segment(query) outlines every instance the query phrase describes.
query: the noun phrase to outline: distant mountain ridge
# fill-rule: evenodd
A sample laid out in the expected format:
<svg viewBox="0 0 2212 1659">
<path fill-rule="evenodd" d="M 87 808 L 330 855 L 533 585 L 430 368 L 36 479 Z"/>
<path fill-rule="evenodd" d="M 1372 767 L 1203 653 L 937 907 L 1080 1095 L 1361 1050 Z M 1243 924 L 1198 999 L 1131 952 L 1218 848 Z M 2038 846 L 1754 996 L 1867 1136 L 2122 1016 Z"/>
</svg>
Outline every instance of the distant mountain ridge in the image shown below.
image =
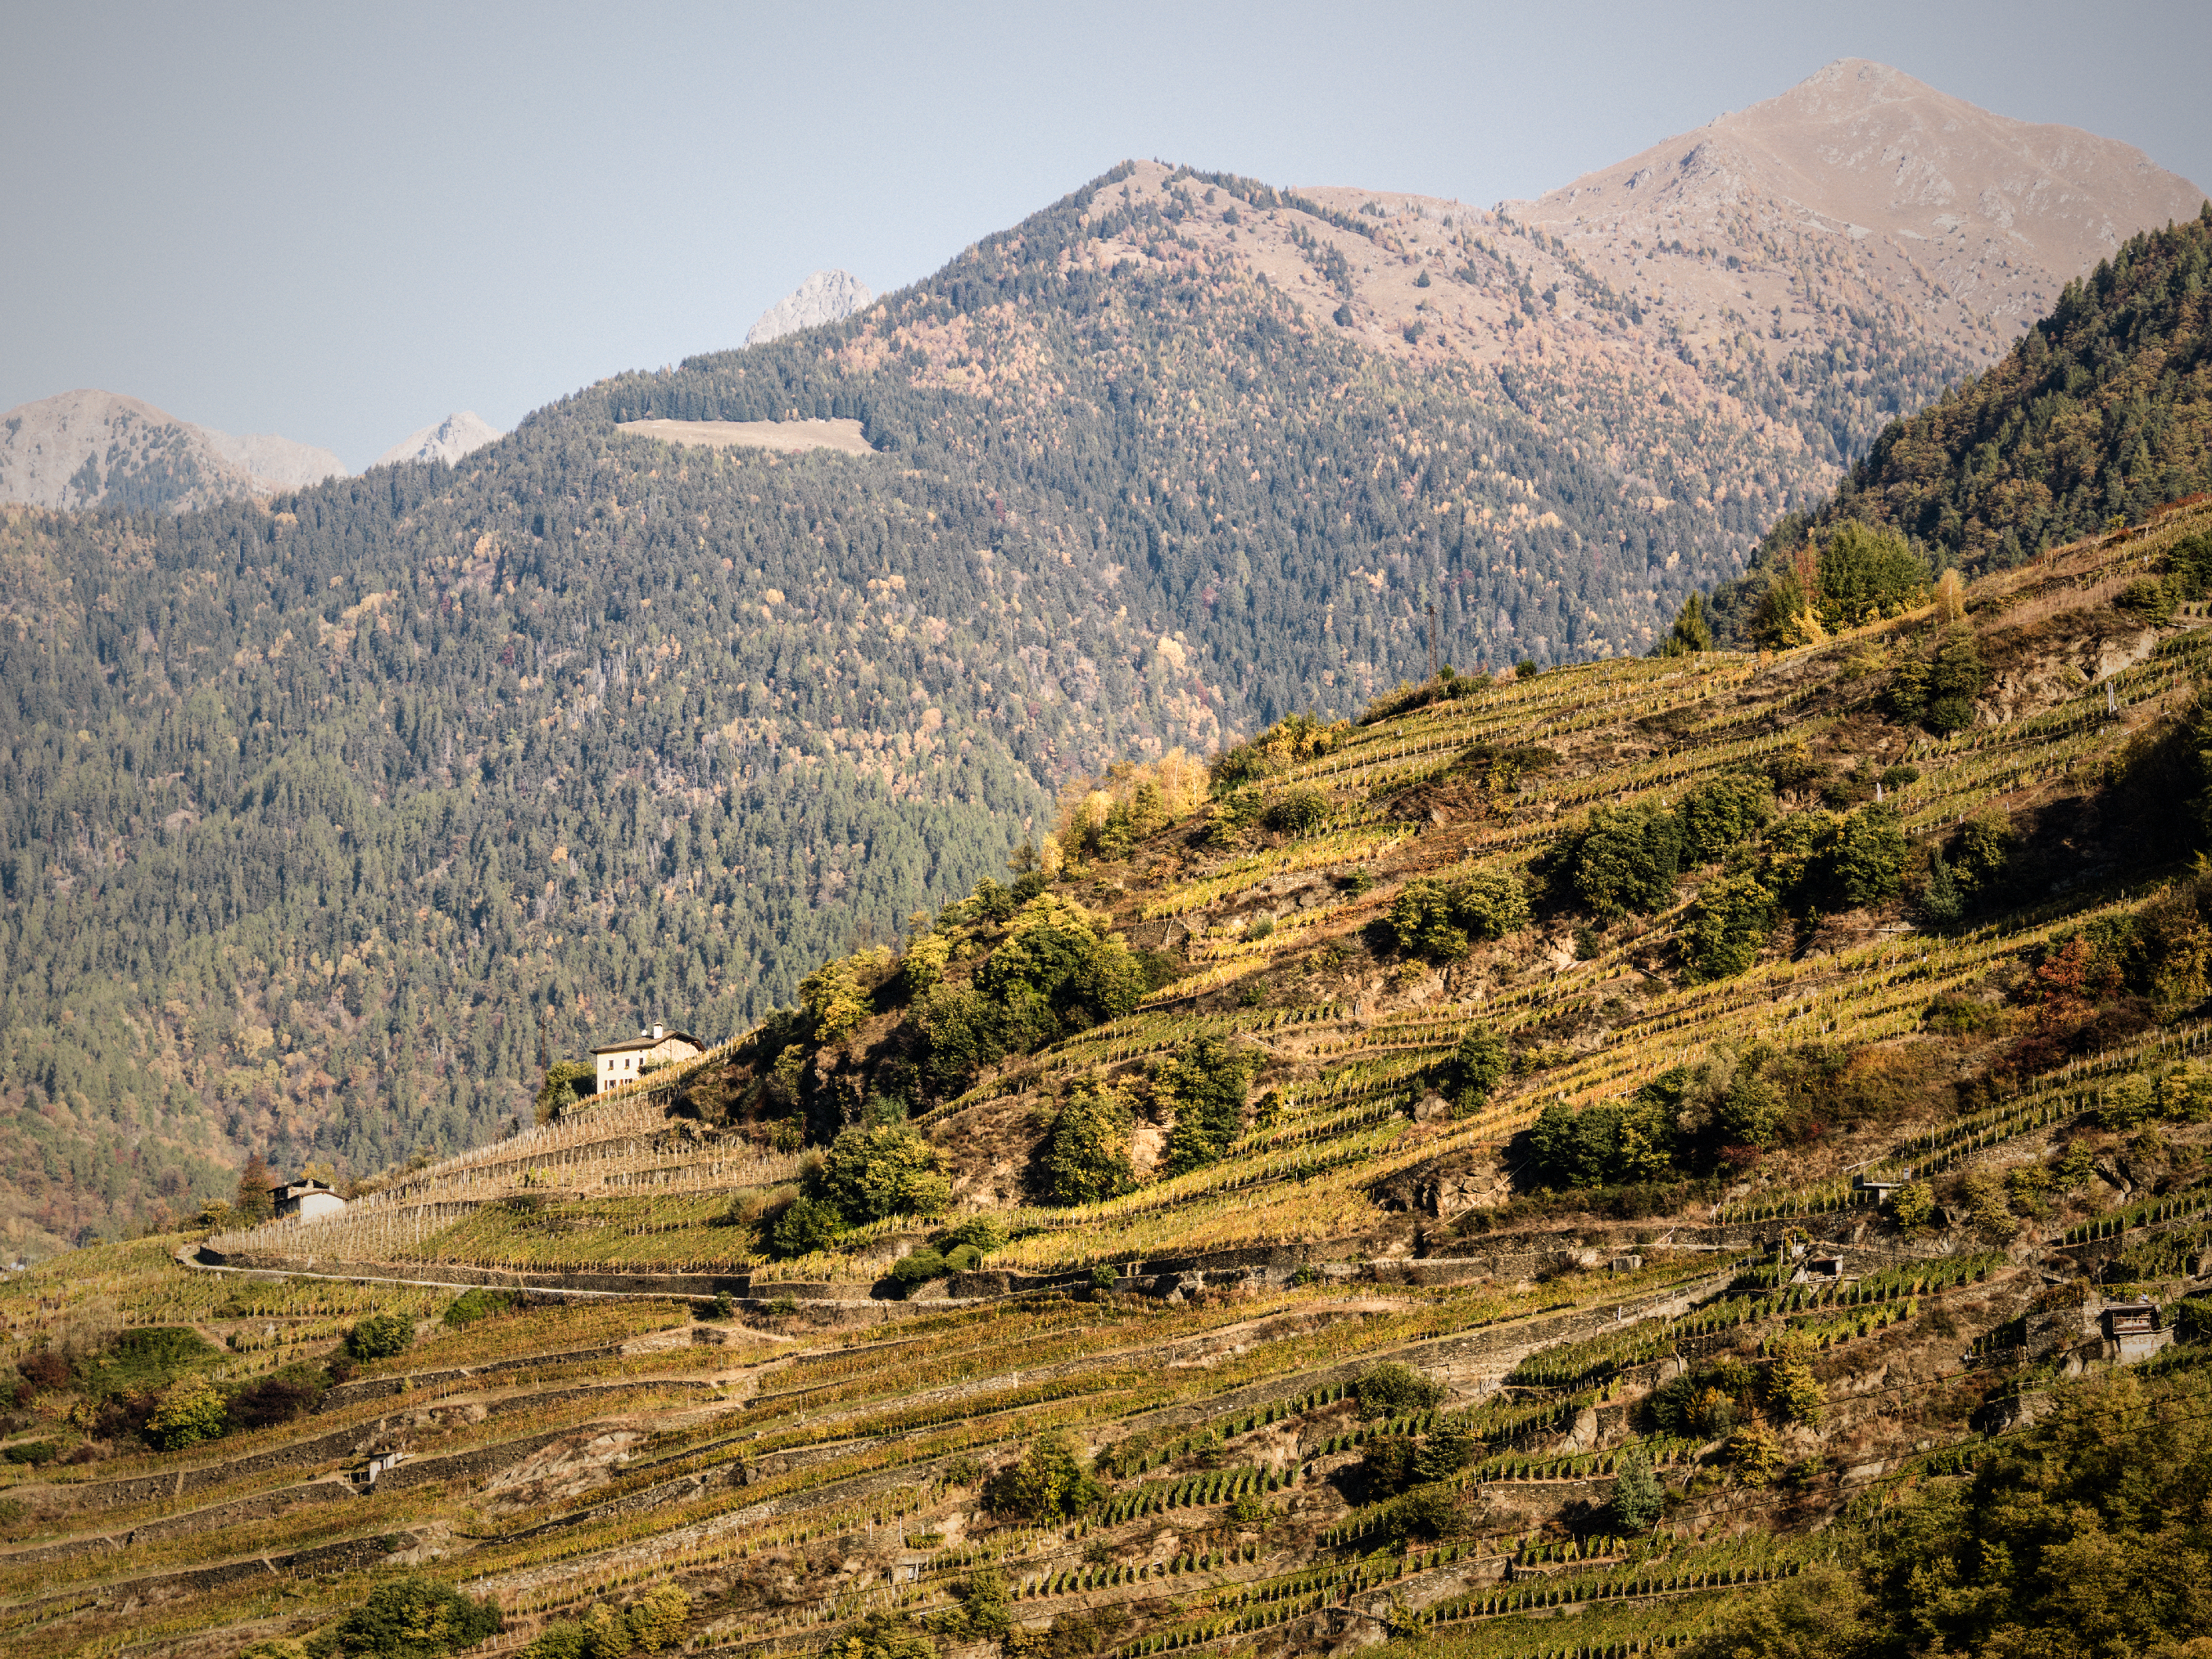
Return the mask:
<svg viewBox="0 0 2212 1659">
<path fill-rule="evenodd" d="M 379 466 L 411 462 L 441 462 L 450 465 L 479 448 L 497 441 L 504 434 L 472 411 L 464 410 L 450 415 L 441 422 L 417 430 L 379 456 L 374 465 Z"/>
<path fill-rule="evenodd" d="M 1504 204 L 1510 217 L 1560 238 L 1601 275 L 1632 289 L 1646 313 L 1710 340 L 1725 308 L 1769 319 L 1782 307 L 1784 338 L 1829 336 L 1861 285 L 1881 287 L 1938 333 L 1988 355 L 2051 310 L 2067 282 L 2087 272 L 2136 231 L 2194 216 L 2205 192 L 2129 145 L 2067 126 L 2019 121 L 1984 111 L 1881 64 L 1844 58 L 1782 94 L 1675 137 L 1530 202 Z M 1687 234 L 1738 258 L 1747 269 L 1698 264 L 1695 246 L 1674 247 Z"/>
<path fill-rule="evenodd" d="M 349 471 L 334 453 L 273 434 L 237 436 L 185 422 L 136 398 L 95 390 L 78 390 L 18 406 L 0 416 L 0 500 L 31 506 L 75 510 L 100 507 L 184 511 L 240 495 L 301 489 Z"/>
</svg>

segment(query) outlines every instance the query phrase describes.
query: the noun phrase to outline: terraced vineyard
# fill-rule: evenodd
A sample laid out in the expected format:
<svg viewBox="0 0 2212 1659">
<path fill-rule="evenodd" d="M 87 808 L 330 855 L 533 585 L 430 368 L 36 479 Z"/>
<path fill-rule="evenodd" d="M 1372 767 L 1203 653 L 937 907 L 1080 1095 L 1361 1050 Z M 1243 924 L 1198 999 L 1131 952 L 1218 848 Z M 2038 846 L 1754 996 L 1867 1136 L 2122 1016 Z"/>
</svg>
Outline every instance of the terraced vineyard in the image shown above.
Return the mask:
<svg viewBox="0 0 2212 1659">
<path fill-rule="evenodd" d="M 1411 688 L 1396 714 L 1315 734 L 1182 821 L 1143 823 L 1111 848 L 1079 810 L 1011 892 L 981 893 L 906 945 L 824 969 L 805 1010 L 509 1139 L 400 1176 L 332 1219 L 95 1247 L 0 1283 L 19 1403 L 0 1449 L 0 1638 L 12 1655 L 326 1652 L 378 1589 L 495 1597 L 505 1626 L 471 1650 L 565 1659 L 652 1649 L 910 1659 L 927 1651 L 1085 1656 L 1339 1650 L 1385 1642 L 1468 1656 L 1625 1654 L 1692 1645 L 1753 1596 L 1826 1579 L 1892 1507 L 2030 1437 L 2051 1391 L 2116 1367 L 2199 1389 L 2208 1233 L 2206 962 L 2187 846 L 2135 834 L 2160 798 L 2212 629 L 2134 590 L 2212 517 L 2193 507 L 1974 586 L 1957 628 L 1984 665 L 1977 723 L 1939 738 L 1889 713 L 1896 676 L 1944 635 L 1940 617 L 1915 611 L 1788 654 L 1602 661 L 1520 679 Z M 1147 972 L 1094 1012 L 1063 997 L 1042 1041 L 955 1046 L 1036 941 Z M 1590 838 L 1690 819 L 1732 789 L 1764 815 L 1626 903 L 1607 902 Z M 1725 973 L 1698 966 L 1727 884 L 1755 884 L 1771 906 Z M 909 1207 L 854 1208 L 895 1152 Z M 1421 933 L 1420 907 L 1462 894 L 1455 933 Z M 1857 846 L 1888 874 L 1840 904 Z M 1100 789 L 1137 822 L 1142 770 Z"/>
</svg>

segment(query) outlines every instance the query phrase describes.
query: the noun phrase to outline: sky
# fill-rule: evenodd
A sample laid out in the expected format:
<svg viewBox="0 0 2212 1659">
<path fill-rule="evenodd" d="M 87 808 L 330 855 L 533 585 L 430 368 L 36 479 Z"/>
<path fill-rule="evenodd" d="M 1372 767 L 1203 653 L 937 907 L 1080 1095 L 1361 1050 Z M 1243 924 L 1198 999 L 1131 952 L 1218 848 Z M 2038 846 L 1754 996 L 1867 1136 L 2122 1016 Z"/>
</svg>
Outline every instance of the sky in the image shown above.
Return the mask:
<svg viewBox="0 0 2212 1659">
<path fill-rule="evenodd" d="M 185 419 L 235 433 L 271 432 L 331 449 L 357 470 L 412 431 L 465 407 L 507 429 L 529 410 L 607 374 L 738 344 L 758 314 L 816 268 L 843 266 L 880 294 L 925 276 L 960 250 L 1133 155 L 1238 173 L 1280 185 L 1344 184 L 1490 203 L 1533 195 L 1788 88 L 1839 57 L 1873 58 L 2002 115 L 2074 125 L 2137 145 L 2163 167 L 2212 186 L 2211 5 L 2184 4 L 1527 5 L 1243 4 L 726 6 L 52 4 L 8 0 L 0 24 L 14 69 L 0 117 L 8 254 L 0 259 L 0 409 L 82 386 L 131 393 Z"/>
</svg>

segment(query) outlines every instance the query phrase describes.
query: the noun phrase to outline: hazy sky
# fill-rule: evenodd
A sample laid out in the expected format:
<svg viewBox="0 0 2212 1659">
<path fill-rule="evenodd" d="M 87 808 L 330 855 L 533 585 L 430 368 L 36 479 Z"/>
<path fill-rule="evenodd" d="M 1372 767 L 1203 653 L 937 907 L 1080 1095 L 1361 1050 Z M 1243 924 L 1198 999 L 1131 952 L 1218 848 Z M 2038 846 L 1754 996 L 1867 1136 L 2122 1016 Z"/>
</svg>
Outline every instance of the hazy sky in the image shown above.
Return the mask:
<svg viewBox="0 0 2212 1659">
<path fill-rule="evenodd" d="M 2201 185 L 2212 183 L 2212 7 L 2204 4 L 1492 5 L 1264 4 L 702 6 L 8 4 L 0 17 L 11 73 L 0 119 L 8 253 L 0 265 L 0 409 L 81 386 L 130 392 L 203 424 L 327 445 L 356 469 L 412 429 L 465 407 L 507 428 L 530 409 L 606 374 L 738 343 L 755 317 L 815 267 L 844 265 L 880 293 L 927 274 L 958 249 L 1134 155 L 1294 184 L 1349 183 L 1487 203 L 1533 194 L 1784 88 L 1840 56 L 1875 58 L 2004 115 L 2075 125 L 2131 143 Z"/>
</svg>

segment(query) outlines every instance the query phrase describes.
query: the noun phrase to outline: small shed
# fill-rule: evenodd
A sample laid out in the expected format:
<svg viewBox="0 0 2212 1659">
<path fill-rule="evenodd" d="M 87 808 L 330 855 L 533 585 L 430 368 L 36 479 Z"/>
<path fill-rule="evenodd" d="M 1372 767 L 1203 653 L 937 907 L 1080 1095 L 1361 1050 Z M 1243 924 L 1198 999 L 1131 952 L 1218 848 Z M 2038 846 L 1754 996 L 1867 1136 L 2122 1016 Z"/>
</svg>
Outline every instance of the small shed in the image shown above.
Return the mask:
<svg viewBox="0 0 2212 1659">
<path fill-rule="evenodd" d="M 2106 1358 L 2122 1364 L 2132 1364 L 2151 1357 L 2172 1342 L 2173 1331 L 2162 1328 L 2157 1306 L 2145 1299 L 2106 1304 L 2098 1316 L 2104 1333 Z"/>
<path fill-rule="evenodd" d="M 1799 1275 L 1800 1281 L 1809 1283 L 1840 1283 L 1844 1278 L 1844 1262 L 1841 1254 L 1810 1256 L 1805 1261 Z"/>
<path fill-rule="evenodd" d="M 2108 1339 L 2117 1340 L 2124 1337 L 2148 1334 L 2159 1329 L 2157 1306 L 2148 1300 L 2107 1304 L 2100 1315 L 2105 1334 Z"/>
<path fill-rule="evenodd" d="M 1852 1176 L 1852 1188 L 1854 1192 L 1875 1194 L 1877 1202 L 1886 1201 L 1898 1191 L 1912 1182 L 1915 1171 L 1909 1169 L 1893 1175 L 1870 1176 L 1862 1173 Z"/>
<path fill-rule="evenodd" d="M 276 1188 L 272 1194 L 275 1213 L 277 1217 L 311 1220 L 343 1212 L 348 1202 L 328 1184 L 318 1180 L 305 1178 Z"/>
</svg>

